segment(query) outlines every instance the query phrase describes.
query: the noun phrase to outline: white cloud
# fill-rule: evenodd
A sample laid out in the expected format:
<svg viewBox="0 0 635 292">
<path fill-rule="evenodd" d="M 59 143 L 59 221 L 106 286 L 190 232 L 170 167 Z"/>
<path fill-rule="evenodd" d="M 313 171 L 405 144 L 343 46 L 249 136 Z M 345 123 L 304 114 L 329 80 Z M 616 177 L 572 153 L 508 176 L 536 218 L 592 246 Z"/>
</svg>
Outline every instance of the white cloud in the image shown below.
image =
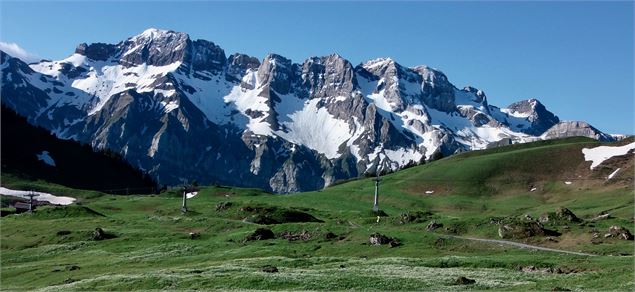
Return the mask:
<svg viewBox="0 0 635 292">
<path fill-rule="evenodd" d="M 15 43 L 0 42 L 0 50 L 13 57 L 18 58 L 27 63 L 37 62 L 42 59 L 36 55 L 30 53 L 25 50 Z"/>
</svg>

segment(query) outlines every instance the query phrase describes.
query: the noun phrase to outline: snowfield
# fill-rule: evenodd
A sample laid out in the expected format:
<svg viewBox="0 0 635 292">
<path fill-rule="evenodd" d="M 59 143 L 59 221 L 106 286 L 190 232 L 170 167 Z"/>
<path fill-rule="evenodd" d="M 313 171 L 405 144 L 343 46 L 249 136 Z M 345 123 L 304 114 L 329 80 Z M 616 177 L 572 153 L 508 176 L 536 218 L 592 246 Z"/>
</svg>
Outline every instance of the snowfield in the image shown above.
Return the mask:
<svg viewBox="0 0 635 292">
<path fill-rule="evenodd" d="M 635 142 L 622 146 L 601 146 L 593 148 L 586 148 L 582 149 L 582 153 L 583 153 L 585 157 L 585 161 L 593 161 L 589 169 L 593 169 L 605 161 L 613 157 L 618 156 L 626 155 L 635 148 Z"/>
<path fill-rule="evenodd" d="M 76 199 L 71 197 L 60 196 L 56 196 L 49 193 L 37 192 L 33 192 L 38 195 L 40 195 L 33 198 L 38 201 L 45 201 L 57 205 L 69 205 L 73 203 Z M 30 197 L 26 196 L 30 193 L 29 191 L 13 190 L 4 187 L 0 187 L 0 195 L 7 195 L 19 197 L 27 199 Z"/>
<path fill-rule="evenodd" d="M 118 64 L 116 60 L 97 61 L 91 60 L 79 54 L 73 54 L 72 56 L 60 61 L 46 62 L 30 65 L 31 69 L 39 73 L 53 77 L 59 81 L 64 81 L 65 86 L 60 93 L 51 93 L 52 98 L 49 102 L 49 106 L 64 103 L 72 104 L 79 108 L 90 108 L 88 115 L 93 115 L 102 109 L 111 96 L 129 89 L 134 89 L 138 92 L 150 92 L 155 90 L 153 85 L 156 79 L 176 70 L 182 63 L 178 62 L 164 66 L 155 66 L 143 64 L 131 67 L 125 67 Z M 88 70 L 85 74 L 70 82 L 65 75 L 61 74 L 61 70 L 65 63 Z M 38 84 L 43 87 L 47 87 L 39 78 L 39 76 L 33 75 L 29 80 L 34 84 Z M 175 94 L 174 90 L 166 90 L 159 92 L 165 96 Z M 74 98 L 70 98 L 63 93 L 70 92 L 74 94 Z"/>
<path fill-rule="evenodd" d="M 36 155 L 38 159 L 39 160 L 50 166 L 56 167 L 54 166 L 56 166 L 55 162 L 51 156 L 50 155 L 48 151 L 43 151 L 39 154 L 36 154 Z"/>
<path fill-rule="evenodd" d="M 352 136 L 348 124 L 344 121 L 335 118 L 324 108 L 318 108 L 317 104 L 320 100 L 314 99 L 307 102 L 302 110 L 288 115 L 292 122 L 287 122 L 283 123 L 286 127 L 287 131 L 277 131 L 276 133 L 281 137 L 291 142 L 305 146 L 318 152 L 324 154 L 327 158 L 332 159 L 339 157 L 342 153 L 338 153 L 339 146 L 345 142 Z"/>
</svg>

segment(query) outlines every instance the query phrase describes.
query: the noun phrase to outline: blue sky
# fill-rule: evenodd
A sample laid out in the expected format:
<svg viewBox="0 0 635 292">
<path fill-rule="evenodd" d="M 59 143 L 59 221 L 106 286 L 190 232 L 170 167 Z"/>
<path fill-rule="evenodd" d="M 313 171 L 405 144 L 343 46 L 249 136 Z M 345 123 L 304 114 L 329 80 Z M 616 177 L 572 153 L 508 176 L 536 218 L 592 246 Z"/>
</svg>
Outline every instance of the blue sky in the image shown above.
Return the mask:
<svg viewBox="0 0 635 292">
<path fill-rule="evenodd" d="M 227 53 L 242 52 L 262 59 L 268 52 L 275 52 L 299 62 L 311 56 L 338 53 L 355 64 L 377 57 L 390 57 L 405 66 L 425 64 L 442 70 L 458 88 L 469 85 L 485 90 L 491 104 L 502 106 L 521 99 L 537 98 L 563 120 L 584 120 L 609 133 L 634 133 L 633 16 L 633 2 L 345 2 L 217 2 L 195 1 L 83 2 L 3 1 L 0 5 L 0 41 L 17 44 L 32 54 L 49 59 L 61 59 L 71 54 L 78 43 L 104 42 L 116 43 L 151 27 L 187 32 L 194 39 L 203 38 L 219 44 Z"/>
</svg>

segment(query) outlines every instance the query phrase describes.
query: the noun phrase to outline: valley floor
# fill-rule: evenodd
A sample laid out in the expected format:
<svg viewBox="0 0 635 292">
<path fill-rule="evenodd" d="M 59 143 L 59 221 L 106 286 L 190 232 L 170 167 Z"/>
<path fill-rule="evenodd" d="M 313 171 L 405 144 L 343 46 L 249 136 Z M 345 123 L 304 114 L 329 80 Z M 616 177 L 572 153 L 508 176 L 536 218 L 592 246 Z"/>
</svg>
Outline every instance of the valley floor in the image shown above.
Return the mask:
<svg viewBox="0 0 635 292">
<path fill-rule="evenodd" d="M 188 201 L 190 213 L 180 214 L 181 199 L 176 192 L 145 196 L 120 196 L 81 194 L 80 205 L 42 207 L 34 214 L 9 215 L 1 219 L 2 259 L 1 277 L 3 290 L 38 290 L 67 291 L 71 290 L 190 289 L 341 290 L 431 290 L 493 289 L 514 290 L 565 288 L 575 290 L 625 290 L 633 288 L 633 242 L 608 239 L 598 244 L 591 244 L 591 235 L 577 227 L 562 235 L 554 245 L 540 237 L 516 241 L 597 255 L 588 256 L 527 249 L 459 238 L 454 235 L 496 239 L 496 225 L 489 224 L 490 217 L 449 212 L 427 214 L 424 221 L 402 223 L 397 208 L 403 201 L 386 210 L 391 217 L 381 217 L 378 224 L 375 215 L 365 210 L 369 202 L 341 199 L 323 192 L 286 196 L 264 194 L 253 190 L 218 188 L 205 188 Z M 323 221 L 262 225 L 246 222 L 265 207 L 278 212 L 275 206 L 308 213 Z M 369 236 L 376 232 L 397 238 L 401 245 L 394 247 L 369 245 Z M 244 241 L 259 227 L 271 228 L 276 239 Z M 110 239 L 94 240 L 94 230 L 97 226 L 114 236 Z M 441 229 L 426 231 L 427 223 L 433 219 L 445 225 Z M 460 276 L 475 280 L 475 284 L 463 285 L 455 283 Z M 276 266 L 278 273 L 263 272 L 265 266 Z M 625 222 L 617 218 L 605 225 Z M 407 206 L 412 209 L 423 209 L 422 206 Z M 274 213 L 263 215 L 278 219 Z M 324 209 L 325 205 L 341 208 Z"/>
</svg>

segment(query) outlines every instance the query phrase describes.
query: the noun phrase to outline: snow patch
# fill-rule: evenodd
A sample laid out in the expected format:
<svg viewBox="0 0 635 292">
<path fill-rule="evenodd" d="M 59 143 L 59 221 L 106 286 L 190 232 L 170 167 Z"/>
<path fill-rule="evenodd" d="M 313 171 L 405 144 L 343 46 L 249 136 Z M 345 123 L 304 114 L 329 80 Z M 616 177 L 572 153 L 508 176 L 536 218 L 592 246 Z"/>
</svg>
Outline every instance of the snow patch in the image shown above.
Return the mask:
<svg viewBox="0 0 635 292">
<path fill-rule="evenodd" d="M 167 103 L 165 101 L 161 101 L 161 105 L 163 106 L 165 114 L 166 113 L 168 113 L 175 109 L 176 109 L 180 106 L 179 105 L 177 101 L 171 101 Z"/>
<path fill-rule="evenodd" d="M 290 121 L 281 123 L 284 125 L 283 129 L 274 133 L 288 141 L 305 146 L 325 155 L 329 159 L 333 159 L 338 157 L 342 154 L 338 152 L 339 146 L 350 138 L 352 134 L 347 123 L 334 117 L 324 108 L 318 108 L 319 99 L 313 99 L 306 102 L 303 109 L 288 115 Z"/>
<path fill-rule="evenodd" d="M 62 93 L 54 94 L 49 94 L 52 98 L 49 102 L 50 107 L 61 101 L 66 104 L 72 104 L 79 108 L 88 110 L 89 115 L 93 115 L 102 108 L 112 95 L 123 92 L 129 89 L 134 89 L 139 93 L 155 91 L 166 96 L 174 95 L 174 90 L 155 90 L 154 84 L 156 80 L 175 70 L 182 64 L 178 62 L 163 66 L 155 66 L 144 64 L 131 67 L 125 67 L 119 64 L 113 59 L 102 61 L 91 60 L 80 54 L 74 54 L 64 60 L 51 62 L 43 62 L 29 66 L 35 71 L 54 78 L 68 85 L 61 89 Z M 71 64 L 76 67 L 81 67 L 87 70 L 81 77 L 70 80 L 59 70 L 66 64 Z M 40 88 L 46 88 L 51 86 L 40 80 L 39 76 L 27 76 L 33 84 Z M 75 92 L 75 98 L 69 98 L 64 92 Z"/>
<path fill-rule="evenodd" d="M 40 201 L 44 201 L 48 202 L 52 204 L 63 205 L 68 205 L 74 202 L 77 199 L 70 197 L 60 196 L 56 196 L 49 193 L 37 192 L 32 192 L 40 196 L 34 197 L 35 200 Z M 27 199 L 29 198 L 28 195 L 30 192 L 28 191 L 14 190 L 2 187 L 0 187 L 0 195 L 7 195 L 19 197 Z"/>
<path fill-rule="evenodd" d="M 423 155 L 415 149 L 406 149 L 402 148 L 402 149 L 393 150 L 387 149 L 384 150 L 385 155 L 393 162 L 397 162 L 399 166 L 403 166 L 411 162 L 416 162 L 420 161 Z"/>
<path fill-rule="evenodd" d="M 159 144 L 163 131 L 158 131 L 154 136 L 151 143 L 151 146 L 148 152 L 148 156 L 153 157 L 158 150 L 159 146 Z"/>
<path fill-rule="evenodd" d="M 529 113 L 525 113 L 521 112 L 513 111 L 510 109 L 505 108 L 501 108 L 500 111 L 514 117 L 521 118 L 527 118 L 532 115 L 531 114 L 529 111 Z"/>
<path fill-rule="evenodd" d="M 610 180 L 611 179 L 619 172 L 621 168 L 618 168 L 610 174 L 607 178 L 607 180 Z"/>
<path fill-rule="evenodd" d="M 583 148 L 582 152 L 584 155 L 586 161 L 592 161 L 590 168 L 592 170 L 603 162 L 613 157 L 618 156 L 626 155 L 631 150 L 635 149 L 635 142 L 622 146 L 601 146 L 593 148 Z"/>
<path fill-rule="evenodd" d="M 50 155 L 48 151 L 43 151 L 39 154 L 36 154 L 38 160 L 42 161 L 47 165 L 55 167 L 56 166 L 55 162 L 51 156 Z"/>
<path fill-rule="evenodd" d="M 204 113 L 208 120 L 219 125 L 224 124 L 233 123 L 242 127 L 247 123 L 247 118 L 236 121 L 235 118 L 241 118 L 241 115 L 236 116 L 232 115 L 232 109 L 228 103 L 239 96 L 244 93 L 241 87 L 228 81 L 223 77 L 204 72 L 196 72 L 210 79 L 209 80 L 178 74 L 174 74 L 182 87 L 194 89 L 192 91 L 184 90 L 185 95 L 193 103 Z M 226 96 L 233 94 L 230 98 Z"/>
</svg>

